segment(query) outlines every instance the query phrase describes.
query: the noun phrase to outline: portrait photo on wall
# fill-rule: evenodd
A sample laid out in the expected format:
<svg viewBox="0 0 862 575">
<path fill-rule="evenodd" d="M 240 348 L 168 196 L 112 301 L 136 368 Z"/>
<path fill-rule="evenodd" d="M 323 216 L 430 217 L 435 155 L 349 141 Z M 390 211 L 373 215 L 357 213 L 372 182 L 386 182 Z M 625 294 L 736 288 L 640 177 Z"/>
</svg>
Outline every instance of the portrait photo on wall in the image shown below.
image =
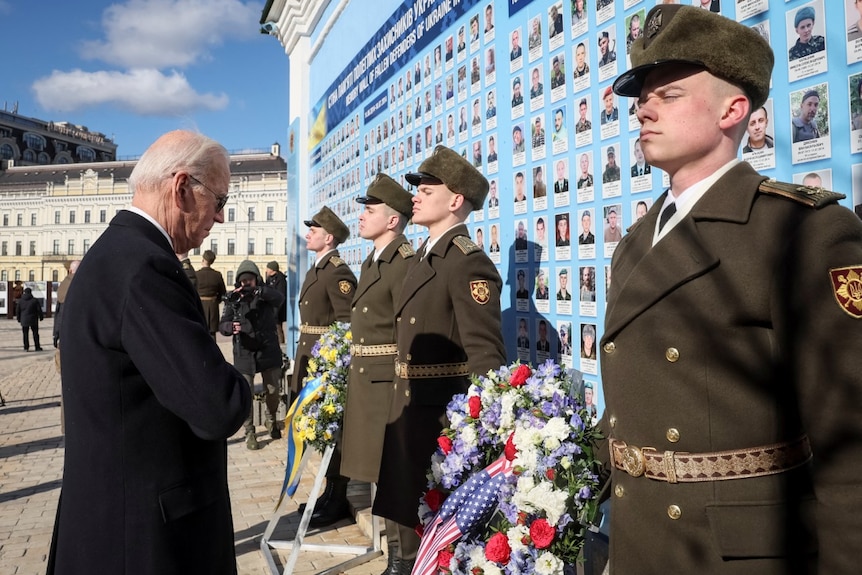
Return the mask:
<svg viewBox="0 0 862 575">
<path fill-rule="evenodd" d="M 851 194 L 853 209 L 856 214 L 862 220 L 862 164 L 853 164 L 851 167 L 851 175 L 852 181 L 851 188 L 852 196 Z"/>
<path fill-rule="evenodd" d="M 573 90 L 576 94 L 590 87 L 590 70 L 589 66 L 588 49 L 587 45 L 584 41 L 580 41 L 572 48 L 573 60 L 573 80 L 574 78 Z"/>
<path fill-rule="evenodd" d="M 587 95 L 582 97 L 577 101 L 578 109 L 578 118 L 575 127 L 575 132 L 576 136 L 575 143 L 575 147 L 581 147 L 589 145 L 593 143 L 592 130 L 592 122 L 590 118 L 590 112 L 591 108 L 590 104 L 591 96 Z"/>
<path fill-rule="evenodd" d="M 862 72 L 848 77 L 849 108 L 850 128 L 850 149 L 851 153 L 857 153 L 862 152 Z"/>
<path fill-rule="evenodd" d="M 786 14 L 788 50 L 788 78 L 791 82 L 827 71 L 826 16 L 822 0 L 815 0 L 807 4 L 789 9 Z"/>
<path fill-rule="evenodd" d="M 775 152 L 774 125 L 771 120 L 773 116 L 773 101 L 770 97 L 762 107 L 751 112 L 746 128 L 746 134 L 743 140 L 742 155 L 743 159 L 747 161 L 757 170 L 775 168 Z"/>
<path fill-rule="evenodd" d="M 790 93 L 792 151 L 792 163 L 799 163 L 831 157 L 831 141 L 829 133 L 829 103 L 828 84 L 824 83 L 800 89 Z"/>
<path fill-rule="evenodd" d="M 587 0 L 573 0 L 570 2 L 571 10 L 571 30 L 573 38 L 577 37 L 586 32 L 588 27 L 588 23 Z"/>
<path fill-rule="evenodd" d="M 510 73 L 520 69 L 523 65 L 522 29 L 519 27 L 515 27 L 512 31 L 509 38 L 510 62 Z"/>
<path fill-rule="evenodd" d="M 597 37 L 598 53 L 599 82 L 604 81 L 616 76 L 617 72 L 616 33 L 615 27 L 611 25 L 598 33 Z"/>
<path fill-rule="evenodd" d="M 825 169 L 794 173 L 792 182 L 800 185 L 817 189 L 833 190 L 832 173 L 832 169 Z"/>
<path fill-rule="evenodd" d="M 850 64 L 858 62 L 862 59 L 862 3 L 855 0 L 845 0 L 845 16 L 847 35 L 847 63 Z"/>
</svg>

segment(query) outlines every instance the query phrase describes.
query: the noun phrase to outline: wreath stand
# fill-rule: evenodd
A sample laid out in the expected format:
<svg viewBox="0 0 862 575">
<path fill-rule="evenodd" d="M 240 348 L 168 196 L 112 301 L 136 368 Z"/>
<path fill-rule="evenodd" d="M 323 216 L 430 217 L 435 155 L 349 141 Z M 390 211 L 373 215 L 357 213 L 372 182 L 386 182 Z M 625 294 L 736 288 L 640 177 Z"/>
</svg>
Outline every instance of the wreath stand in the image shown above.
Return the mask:
<svg viewBox="0 0 862 575">
<path fill-rule="evenodd" d="M 317 551 L 341 554 L 356 555 L 352 558 L 318 573 L 318 575 L 331 575 L 368 562 L 382 555 L 381 536 L 377 519 L 372 516 L 372 546 L 368 546 L 308 543 L 304 541 L 310 520 L 323 484 L 326 472 L 334 450 L 334 445 L 329 445 L 324 452 L 307 503 L 294 539 L 290 541 L 271 540 L 270 538 L 282 514 L 279 509 L 280 505 L 275 509 L 261 540 L 261 550 L 273 575 L 280 575 L 271 549 L 291 549 L 281 575 L 292 575 L 301 551 Z M 314 449 L 306 449 L 300 462 L 299 473 L 301 473 Z M 377 487 L 371 483 L 371 496 L 373 501 Z"/>
</svg>

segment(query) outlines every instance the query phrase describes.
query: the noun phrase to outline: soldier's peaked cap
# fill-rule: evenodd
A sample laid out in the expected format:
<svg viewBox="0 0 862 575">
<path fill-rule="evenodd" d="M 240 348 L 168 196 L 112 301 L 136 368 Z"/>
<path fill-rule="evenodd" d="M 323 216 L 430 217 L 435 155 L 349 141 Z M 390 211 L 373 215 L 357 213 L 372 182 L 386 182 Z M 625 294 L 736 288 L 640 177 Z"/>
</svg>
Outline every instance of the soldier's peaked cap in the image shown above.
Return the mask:
<svg viewBox="0 0 862 575">
<path fill-rule="evenodd" d="M 327 206 L 323 206 L 318 213 L 309 220 L 304 221 L 304 224 L 309 227 L 321 227 L 328 233 L 334 236 L 339 244 L 345 241 L 350 235 L 349 229 L 337 215 Z"/>
<path fill-rule="evenodd" d="M 463 196 L 472 206 L 474 210 L 482 209 L 489 190 L 489 182 L 472 164 L 455 151 L 442 145 L 438 145 L 431 156 L 426 159 L 421 163 L 417 172 L 406 174 L 406 178 L 409 183 L 417 186 L 421 183 L 432 184 L 444 184 L 452 191 Z"/>
<path fill-rule="evenodd" d="M 774 55 L 769 45 L 755 30 L 728 18 L 694 6 L 676 5 L 660 5 L 651 9 L 646 17 L 643 34 L 633 43 L 630 56 L 632 68 L 618 77 L 613 84 L 614 91 L 620 96 L 639 97 L 647 74 L 655 68 L 669 64 L 687 64 L 701 67 L 716 76 L 742 88 L 751 101 L 751 110 L 759 109 L 767 100 L 771 75 L 774 63 Z"/>
</svg>

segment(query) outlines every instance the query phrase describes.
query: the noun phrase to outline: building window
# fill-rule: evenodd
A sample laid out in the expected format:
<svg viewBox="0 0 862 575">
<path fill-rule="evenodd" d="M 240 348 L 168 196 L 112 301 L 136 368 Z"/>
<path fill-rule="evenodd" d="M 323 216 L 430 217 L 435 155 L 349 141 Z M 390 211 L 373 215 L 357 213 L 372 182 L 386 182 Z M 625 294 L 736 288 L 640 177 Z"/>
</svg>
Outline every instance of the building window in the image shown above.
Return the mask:
<svg viewBox="0 0 862 575">
<path fill-rule="evenodd" d="M 78 146 L 76 150 L 77 156 L 80 162 L 94 162 L 96 158 L 96 155 L 93 149 L 85 146 Z"/>
<path fill-rule="evenodd" d="M 233 208 L 229 208 L 228 210 L 227 217 L 228 215 L 227 221 L 230 222 L 234 222 L 235 220 L 235 209 Z"/>
<path fill-rule="evenodd" d="M 73 255 L 75 252 L 75 241 L 73 240 L 68 240 L 68 248 L 67 255 Z"/>
<path fill-rule="evenodd" d="M 0 255 L 1 253 L 3 257 L 8 255 L 8 242 L 3 240 L 1 245 L 0 243 Z"/>
<path fill-rule="evenodd" d="M 248 255 L 254 255 L 255 253 L 255 239 L 253 238 L 249 238 L 248 243 Z"/>
<path fill-rule="evenodd" d="M 52 251 L 52 255 L 60 255 L 60 241 L 59 239 L 55 239 L 54 241 L 53 239 Z"/>
<path fill-rule="evenodd" d="M 37 151 L 43 151 L 46 146 L 46 141 L 44 137 L 37 134 L 27 132 L 23 135 L 23 139 L 27 147 Z"/>
<path fill-rule="evenodd" d="M 8 273 L 6 270 L 2 270 L 1 272 L 0 270 L 0 281 L 5 282 L 9 281 L 8 280 Z"/>
<path fill-rule="evenodd" d="M 266 255 L 272 255 L 273 253 L 273 239 L 271 238 L 266 238 L 265 251 L 266 249 Z"/>
<path fill-rule="evenodd" d="M 99 219 L 100 223 L 105 223 L 106 221 L 106 210 L 102 209 L 101 211 L 100 209 L 100 215 Z"/>
<path fill-rule="evenodd" d="M 75 224 L 76 220 L 76 212 L 74 211 L 70 211 L 69 216 L 69 223 L 71 224 Z"/>
<path fill-rule="evenodd" d="M 26 162 L 35 163 L 36 161 L 37 155 L 35 151 L 26 148 L 22 154 L 22 159 Z"/>
<path fill-rule="evenodd" d="M 12 146 L 6 143 L 0 145 L 0 159 L 9 160 L 14 158 L 14 150 Z"/>
<path fill-rule="evenodd" d="M 83 254 L 87 253 L 90 247 L 90 240 L 88 239 L 84 239 L 83 242 Z"/>
<path fill-rule="evenodd" d="M 84 215 L 84 223 L 85 223 L 89 224 L 91 221 L 91 214 L 90 210 L 85 210 Z"/>
<path fill-rule="evenodd" d="M 226 279 L 226 285 L 230 286 L 235 284 L 234 283 L 234 272 L 232 271 L 228 271 Z"/>
<path fill-rule="evenodd" d="M 3 226 L 5 227 L 9 225 L 9 216 L 8 214 L 4 214 L 3 217 Z"/>
<path fill-rule="evenodd" d="M 248 221 L 250 222 L 254 222 L 255 220 L 255 211 L 254 207 L 249 207 L 248 210 Z"/>
<path fill-rule="evenodd" d="M 20 241 L 16 241 L 15 255 L 17 256 L 21 256 L 22 254 L 22 242 Z"/>
<path fill-rule="evenodd" d="M 61 213 L 59 210 L 54 212 L 54 224 L 58 226 L 61 222 Z"/>
<path fill-rule="evenodd" d="M 32 214 L 31 215 L 31 226 L 36 226 L 37 224 L 37 215 L 38 214 L 34 213 Z"/>
<path fill-rule="evenodd" d="M 31 256 L 35 256 L 36 254 L 36 241 L 30 241 L 29 248 L 29 255 Z"/>
<path fill-rule="evenodd" d="M 15 276 L 14 280 L 16 281 L 20 281 L 21 279 L 21 272 L 20 270 L 16 270 L 15 272 Z"/>
<path fill-rule="evenodd" d="M 217 255 L 218 253 L 218 241 L 216 240 L 211 240 L 210 249 L 213 253 Z"/>
<path fill-rule="evenodd" d="M 54 282 L 58 282 L 59 280 L 59 273 L 56 269 L 52 271 L 52 281 Z"/>
<path fill-rule="evenodd" d="M 28 276 L 29 277 L 28 281 L 33 282 L 35 281 L 35 270 L 30 270 Z"/>
<path fill-rule="evenodd" d="M 228 255 L 235 255 L 235 240 L 233 239 L 228 239 Z"/>
<path fill-rule="evenodd" d="M 41 165 L 46 165 L 50 164 L 50 156 L 45 152 L 40 152 L 38 156 L 38 163 Z"/>
<path fill-rule="evenodd" d="M 18 213 L 17 216 L 16 221 L 17 219 L 17 226 L 23 226 L 23 215 L 22 213 Z"/>
<path fill-rule="evenodd" d="M 269 221 L 273 221 L 274 219 L 274 207 L 270 206 L 268 206 L 266 210 L 266 220 Z"/>
</svg>

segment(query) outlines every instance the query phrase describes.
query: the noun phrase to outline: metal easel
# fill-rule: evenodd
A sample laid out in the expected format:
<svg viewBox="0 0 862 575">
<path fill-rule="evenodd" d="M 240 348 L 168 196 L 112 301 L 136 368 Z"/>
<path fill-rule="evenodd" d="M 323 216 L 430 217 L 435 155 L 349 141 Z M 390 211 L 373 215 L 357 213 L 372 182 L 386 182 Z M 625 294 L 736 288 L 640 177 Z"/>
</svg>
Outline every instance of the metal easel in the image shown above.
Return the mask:
<svg viewBox="0 0 862 575">
<path fill-rule="evenodd" d="M 292 575 L 301 551 L 318 551 L 352 555 L 356 556 L 317 574 L 320 575 L 332 575 L 370 561 L 382 555 L 381 536 L 377 519 L 372 516 L 372 546 L 367 546 L 307 543 L 304 541 L 310 520 L 322 488 L 326 472 L 335 447 L 331 445 L 324 451 L 319 469 L 316 475 L 307 503 L 294 539 L 290 541 L 282 541 L 269 539 L 283 513 L 280 509 L 280 505 L 275 509 L 261 540 L 261 550 L 273 575 L 279 575 L 278 567 L 275 562 L 272 549 L 291 549 L 281 575 Z M 313 450 L 306 449 L 300 462 L 299 473 L 301 474 Z M 377 487 L 371 483 L 371 496 L 373 501 Z"/>
</svg>

